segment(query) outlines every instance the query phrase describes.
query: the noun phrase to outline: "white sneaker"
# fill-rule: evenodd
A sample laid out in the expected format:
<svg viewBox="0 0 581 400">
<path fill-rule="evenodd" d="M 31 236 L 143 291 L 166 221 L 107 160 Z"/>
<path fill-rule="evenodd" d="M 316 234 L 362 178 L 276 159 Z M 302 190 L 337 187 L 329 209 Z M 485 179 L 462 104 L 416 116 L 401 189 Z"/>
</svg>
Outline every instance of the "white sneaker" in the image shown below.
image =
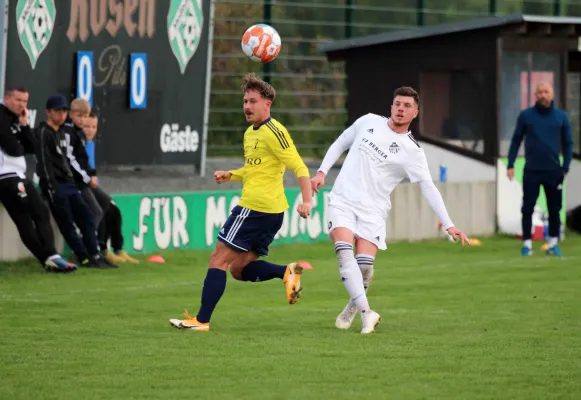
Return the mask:
<svg viewBox="0 0 581 400">
<path fill-rule="evenodd" d="M 349 300 L 349 302 L 342 312 L 339 315 L 336 320 L 335 326 L 339 329 L 349 329 L 354 319 L 357 314 L 357 309 L 353 302 Z"/>
<path fill-rule="evenodd" d="M 349 329 L 354 319 L 357 314 L 357 309 L 355 305 L 351 299 L 348 304 L 336 319 L 335 327 L 339 329 Z M 373 269 L 369 269 L 367 273 L 363 275 L 363 280 L 366 294 L 371 283 L 373 276 Z"/>
<path fill-rule="evenodd" d="M 375 327 L 379 324 L 381 320 L 381 316 L 373 310 L 369 310 L 369 311 L 361 313 L 362 325 L 361 334 L 369 334 L 375 332 Z"/>
</svg>

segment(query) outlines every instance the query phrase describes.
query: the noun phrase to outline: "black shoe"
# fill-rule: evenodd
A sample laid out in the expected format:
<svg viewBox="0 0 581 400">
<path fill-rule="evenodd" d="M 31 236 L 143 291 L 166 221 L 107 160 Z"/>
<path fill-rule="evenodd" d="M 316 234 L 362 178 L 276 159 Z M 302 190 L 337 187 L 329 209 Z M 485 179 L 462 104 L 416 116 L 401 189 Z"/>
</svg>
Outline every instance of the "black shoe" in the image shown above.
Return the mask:
<svg viewBox="0 0 581 400">
<path fill-rule="evenodd" d="M 95 268 L 99 269 L 110 268 L 108 265 L 103 262 L 101 257 L 97 256 L 98 257 L 92 257 L 84 259 L 79 265 L 80 267 L 89 268 Z"/>
<path fill-rule="evenodd" d="M 92 259 L 88 258 L 83 258 L 83 259 L 79 261 L 78 265 L 79 267 L 88 268 L 97 268 L 97 265 L 94 263 Z"/>
<path fill-rule="evenodd" d="M 99 255 L 99 256 L 93 258 L 93 262 L 97 265 L 98 265 L 98 268 L 118 268 L 118 266 L 114 264 L 109 262 L 103 257 Z"/>
<path fill-rule="evenodd" d="M 117 265 L 109 261 L 104 257 L 101 257 L 101 258 L 106 265 L 108 265 L 109 268 L 120 268 Z"/>
</svg>

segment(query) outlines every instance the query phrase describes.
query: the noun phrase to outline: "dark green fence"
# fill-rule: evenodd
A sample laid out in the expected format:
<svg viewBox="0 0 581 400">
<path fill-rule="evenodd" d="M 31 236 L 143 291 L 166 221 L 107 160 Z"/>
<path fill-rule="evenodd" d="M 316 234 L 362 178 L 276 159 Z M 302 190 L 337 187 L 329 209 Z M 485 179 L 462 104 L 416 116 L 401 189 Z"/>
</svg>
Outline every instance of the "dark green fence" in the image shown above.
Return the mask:
<svg viewBox="0 0 581 400">
<path fill-rule="evenodd" d="M 247 126 L 242 111 L 241 77 L 248 72 L 256 72 L 270 81 L 278 91 L 272 115 L 286 125 L 303 154 L 319 156 L 344 128 L 346 119 L 345 104 L 346 100 L 344 64 L 340 63 L 328 63 L 324 55 L 316 52 L 316 44 L 332 39 L 340 39 L 473 18 L 496 14 L 502 15 L 520 12 L 539 15 L 581 15 L 581 1 L 551 0 L 524 1 L 504 0 L 418 0 L 414 2 L 398 0 L 215 0 L 215 22 L 213 56 L 213 69 L 208 152 L 210 156 L 240 154 L 243 133 Z M 273 62 L 264 66 L 248 60 L 241 51 L 240 41 L 245 29 L 256 23 L 269 23 L 281 34 L 283 45 L 279 57 Z"/>
</svg>

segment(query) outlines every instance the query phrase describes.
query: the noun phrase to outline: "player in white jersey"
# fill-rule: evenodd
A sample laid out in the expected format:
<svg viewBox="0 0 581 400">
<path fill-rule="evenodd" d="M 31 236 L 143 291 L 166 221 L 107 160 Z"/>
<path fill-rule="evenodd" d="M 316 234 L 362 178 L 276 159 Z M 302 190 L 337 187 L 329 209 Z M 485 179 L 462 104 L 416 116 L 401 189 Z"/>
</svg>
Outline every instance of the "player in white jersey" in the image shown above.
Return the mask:
<svg viewBox="0 0 581 400">
<path fill-rule="evenodd" d="M 440 193 L 433 182 L 424 152 L 409 130 L 409 126 L 418 113 L 419 98 L 416 91 L 406 86 L 395 90 L 390 119 L 370 113 L 361 117 L 345 130 L 329 148 L 317 173 L 311 180 L 315 192 L 324 185 L 325 176 L 345 150 L 350 150 L 329 195 L 329 229 L 339 263 L 339 271 L 351 300 L 336 320 L 336 328 L 348 329 L 357 313 L 361 314 L 362 334 L 372 333 L 381 319 L 379 314 L 370 309 L 366 294 L 373 276 L 373 265 L 378 248 L 385 251 L 386 219 L 391 208 L 390 193 L 405 178 L 420 185 L 423 195 L 440 219 L 445 229 L 455 239 L 460 238 L 462 245 L 471 243 L 464 233 L 454 226 L 448 214 Z M 356 257 L 353 251 L 355 243 Z"/>
</svg>

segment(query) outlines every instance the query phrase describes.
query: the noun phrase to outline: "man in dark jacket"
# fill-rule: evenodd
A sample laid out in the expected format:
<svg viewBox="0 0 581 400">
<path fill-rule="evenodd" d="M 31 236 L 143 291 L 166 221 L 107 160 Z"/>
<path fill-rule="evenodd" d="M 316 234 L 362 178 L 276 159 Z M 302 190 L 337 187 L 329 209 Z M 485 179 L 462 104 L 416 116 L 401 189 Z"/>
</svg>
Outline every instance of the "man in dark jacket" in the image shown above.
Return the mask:
<svg viewBox="0 0 581 400">
<path fill-rule="evenodd" d="M 568 172 L 572 158 L 573 146 L 570 121 L 566 112 L 556 107 L 553 102 L 554 94 L 552 86 L 547 83 L 541 83 L 536 88 L 536 104 L 520 113 L 510 147 L 508 158 L 508 176 L 511 181 L 514 177 L 514 164 L 521 143 L 524 137 L 525 143 L 525 164 L 523 180 L 522 228 L 523 234 L 523 246 L 521 252 L 523 256 L 532 255 L 532 217 L 541 186 L 543 186 L 547 202 L 549 225 L 549 237 L 547 254 L 561 256 L 561 251 L 558 245 L 560 234 L 560 213 L 562 206 L 562 186 L 565 176 Z M 561 165 L 560 156 L 562 150 L 563 164 Z"/>
<path fill-rule="evenodd" d="M 39 178 L 39 184 L 50 205 L 51 210 L 63 236 L 79 260 L 79 266 L 104 268 L 108 267 L 100 253 L 96 235 L 96 228 L 93 215 L 75 184 L 74 177 L 67 156 L 68 148 L 66 135 L 61 128 L 67 117 L 68 104 L 65 98 L 61 96 L 51 96 L 47 101 L 46 107 L 47 121 L 40 124 L 36 131 L 38 144 L 37 157 L 37 174 Z M 82 238 L 78 234 L 75 225 L 81 230 Z"/>
<path fill-rule="evenodd" d="M 54 235 L 50 221 L 50 215 L 48 210 L 37 191 L 25 177 L 26 167 L 25 154 L 35 154 L 35 142 L 32 131 L 28 125 L 27 105 L 29 94 L 26 88 L 19 86 L 13 86 L 6 91 L 4 97 L 4 104 L 0 104 L 0 201 L 4 206 L 17 228 L 22 241 L 28 249 L 48 272 L 70 272 L 75 270 L 76 266 L 63 258 L 56 252 Z"/>
</svg>

